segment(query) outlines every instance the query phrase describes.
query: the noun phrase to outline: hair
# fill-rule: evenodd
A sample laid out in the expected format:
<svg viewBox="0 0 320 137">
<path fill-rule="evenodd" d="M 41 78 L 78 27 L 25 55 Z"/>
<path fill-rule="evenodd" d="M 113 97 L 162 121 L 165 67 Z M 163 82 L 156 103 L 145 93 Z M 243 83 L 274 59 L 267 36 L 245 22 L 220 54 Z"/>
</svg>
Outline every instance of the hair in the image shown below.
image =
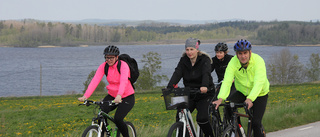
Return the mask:
<svg viewBox="0 0 320 137">
<path fill-rule="evenodd" d="M 203 51 L 197 50 L 200 52 L 196 53 L 200 56 L 205 55 L 203 56 L 207 56 L 210 60 L 211 65 L 213 63 L 212 59 L 209 54 Z M 184 51 L 182 55 L 182 56 L 186 56 L 186 52 Z"/>
</svg>

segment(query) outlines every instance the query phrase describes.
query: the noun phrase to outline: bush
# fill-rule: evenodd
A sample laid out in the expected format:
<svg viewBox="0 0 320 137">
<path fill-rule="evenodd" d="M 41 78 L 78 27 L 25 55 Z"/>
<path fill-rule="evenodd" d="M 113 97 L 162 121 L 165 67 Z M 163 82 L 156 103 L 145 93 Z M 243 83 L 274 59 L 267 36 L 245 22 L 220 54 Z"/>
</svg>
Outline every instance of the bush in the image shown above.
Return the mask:
<svg viewBox="0 0 320 137">
<path fill-rule="evenodd" d="M 319 52 L 318 54 L 314 54 L 314 53 L 310 56 L 309 60 L 310 62 L 311 63 L 307 64 L 306 72 L 307 72 L 306 76 L 307 75 L 309 81 L 318 81 L 320 77 L 320 61 Z"/>
<path fill-rule="evenodd" d="M 271 63 L 268 66 L 268 70 L 269 72 L 268 77 L 271 84 L 285 84 L 296 83 L 300 83 L 304 81 L 304 77 L 305 75 L 303 69 L 303 65 L 297 60 L 299 59 L 298 55 L 291 55 L 290 51 L 287 49 L 282 49 L 279 54 L 274 54 L 271 59 Z"/>
<path fill-rule="evenodd" d="M 163 79 L 166 80 L 168 79 L 166 75 L 156 75 L 156 72 L 161 69 L 161 56 L 159 53 L 153 52 L 148 52 L 147 54 L 143 54 L 143 59 L 141 60 L 144 64 L 145 63 L 142 70 L 138 70 L 140 71 L 140 75 L 136 83 L 135 84 L 136 89 L 145 90 L 147 90 L 152 89 L 156 87 L 157 83 L 160 83 Z"/>
</svg>

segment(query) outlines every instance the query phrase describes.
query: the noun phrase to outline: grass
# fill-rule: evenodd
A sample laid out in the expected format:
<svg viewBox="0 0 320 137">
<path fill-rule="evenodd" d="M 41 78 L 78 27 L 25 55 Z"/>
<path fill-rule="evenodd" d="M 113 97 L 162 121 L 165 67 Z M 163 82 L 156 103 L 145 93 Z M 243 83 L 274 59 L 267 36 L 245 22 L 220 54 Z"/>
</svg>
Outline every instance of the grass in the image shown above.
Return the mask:
<svg viewBox="0 0 320 137">
<path fill-rule="evenodd" d="M 82 95 L 65 95 L 61 96 L 29 97 L 8 97 L 0 98 L 0 137 L 30 136 L 61 137 L 59 136 L 72 137 L 76 137 L 80 136 L 84 129 L 89 126 L 94 115 L 93 113 L 94 107 L 77 106 L 80 102 L 76 99 Z M 320 83 L 313 84 L 286 85 L 282 86 L 271 86 L 269 96 L 267 108 L 263 121 L 264 126 L 267 132 L 270 132 L 318 121 L 320 121 L 320 102 L 319 95 Z M 166 136 L 168 130 L 175 120 L 175 115 L 176 111 L 172 110 L 169 111 L 165 110 L 164 100 L 161 96 L 160 90 L 154 92 L 136 93 L 136 104 L 132 110 L 125 119 L 132 122 L 135 126 L 139 137 L 161 137 Z M 93 96 L 89 99 L 96 100 L 101 100 L 106 94 L 98 94 Z"/>
</svg>

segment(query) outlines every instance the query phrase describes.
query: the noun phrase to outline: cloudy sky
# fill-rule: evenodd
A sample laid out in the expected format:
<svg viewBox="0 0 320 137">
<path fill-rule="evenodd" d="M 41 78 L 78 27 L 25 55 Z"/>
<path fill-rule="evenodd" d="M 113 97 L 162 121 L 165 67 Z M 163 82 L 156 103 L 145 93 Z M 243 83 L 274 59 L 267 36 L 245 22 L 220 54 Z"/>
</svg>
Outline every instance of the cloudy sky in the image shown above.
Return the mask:
<svg viewBox="0 0 320 137">
<path fill-rule="evenodd" d="M 305 21 L 316 20 L 320 20 L 320 0 L 0 0 L 0 20 L 19 19 L 23 19 L 28 18 L 42 20 L 71 20 L 94 19 L 114 19 L 137 20 L 153 20 L 172 19 L 195 20 L 218 20 L 239 19 L 261 21 L 269 21 L 276 20 L 280 21 L 289 20 Z"/>
</svg>

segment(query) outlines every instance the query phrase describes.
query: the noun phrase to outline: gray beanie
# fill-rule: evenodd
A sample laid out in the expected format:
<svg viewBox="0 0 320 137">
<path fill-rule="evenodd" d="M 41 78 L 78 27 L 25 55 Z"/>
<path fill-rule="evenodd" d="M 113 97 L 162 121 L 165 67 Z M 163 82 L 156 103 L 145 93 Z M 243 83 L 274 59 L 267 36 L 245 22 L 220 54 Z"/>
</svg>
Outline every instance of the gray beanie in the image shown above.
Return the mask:
<svg viewBox="0 0 320 137">
<path fill-rule="evenodd" d="M 189 38 L 186 40 L 185 47 L 185 48 L 190 47 L 192 47 L 198 49 L 200 44 L 200 40 L 198 39 L 193 38 Z"/>
</svg>

